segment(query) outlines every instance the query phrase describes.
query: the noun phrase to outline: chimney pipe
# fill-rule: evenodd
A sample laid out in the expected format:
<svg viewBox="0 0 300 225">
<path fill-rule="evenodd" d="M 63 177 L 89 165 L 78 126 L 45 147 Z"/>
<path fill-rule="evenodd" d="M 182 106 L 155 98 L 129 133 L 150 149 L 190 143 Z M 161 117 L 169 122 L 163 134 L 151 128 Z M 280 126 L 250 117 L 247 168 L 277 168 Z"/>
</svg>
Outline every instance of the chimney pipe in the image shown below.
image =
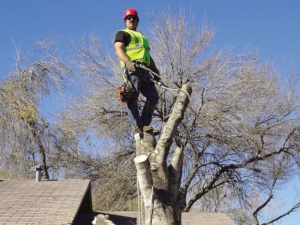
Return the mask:
<svg viewBox="0 0 300 225">
<path fill-rule="evenodd" d="M 40 182 L 41 180 L 41 176 L 42 170 L 43 170 L 41 165 L 37 165 L 36 167 L 35 165 L 36 178 L 36 182 Z"/>
</svg>

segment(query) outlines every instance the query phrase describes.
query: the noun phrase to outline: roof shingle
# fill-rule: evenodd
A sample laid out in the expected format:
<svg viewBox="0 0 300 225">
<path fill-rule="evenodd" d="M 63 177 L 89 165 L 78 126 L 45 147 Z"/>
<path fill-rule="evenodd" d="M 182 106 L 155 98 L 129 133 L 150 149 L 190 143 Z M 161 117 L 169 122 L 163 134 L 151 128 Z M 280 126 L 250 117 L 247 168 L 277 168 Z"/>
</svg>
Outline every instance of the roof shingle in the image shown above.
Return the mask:
<svg viewBox="0 0 300 225">
<path fill-rule="evenodd" d="M 62 225 L 67 224 L 72 224 L 75 217 L 79 210 L 84 197 L 88 192 L 90 188 L 90 181 L 88 180 L 70 179 L 72 180 L 52 181 L 45 181 L 37 182 L 34 180 L 8 180 L 0 181 L 0 224 L 4 225 L 9 224 L 45 224 L 54 225 L 58 224 Z"/>
<path fill-rule="evenodd" d="M 182 213 L 182 225 L 234 225 L 233 221 L 231 220 L 227 214 L 223 213 L 211 213 L 191 212 L 186 212 Z M 104 217 L 100 215 L 108 215 L 110 221 L 117 225 L 132 225 L 137 224 L 138 218 L 138 212 L 97 212 L 99 216 Z M 96 213 L 94 216 L 98 217 L 97 216 Z"/>
<path fill-rule="evenodd" d="M 89 180 L 71 179 L 70 180 L 54 181 L 45 181 L 37 182 L 34 180 L 10 180 L 0 181 L 0 225 L 19 225 L 17 224 L 28 225 L 40 224 L 49 225 L 91 225 L 96 215 L 109 215 L 109 219 L 117 225 L 131 225 L 136 224 L 138 216 L 138 212 L 93 212 L 91 202 L 91 188 Z M 202 213 L 192 212 L 192 213 L 182 213 L 182 225 L 235 225 L 225 213 Z"/>
</svg>

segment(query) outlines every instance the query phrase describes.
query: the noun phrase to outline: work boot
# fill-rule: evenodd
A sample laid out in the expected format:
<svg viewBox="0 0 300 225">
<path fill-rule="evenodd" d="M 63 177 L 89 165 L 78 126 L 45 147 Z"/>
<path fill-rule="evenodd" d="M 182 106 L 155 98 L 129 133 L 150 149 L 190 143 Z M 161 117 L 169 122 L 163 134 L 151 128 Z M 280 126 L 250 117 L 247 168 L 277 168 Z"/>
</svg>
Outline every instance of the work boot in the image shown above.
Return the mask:
<svg viewBox="0 0 300 225">
<path fill-rule="evenodd" d="M 153 132 L 154 136 L 156 136 L 160 134 L 160 130 L 154 129 L 153 128 Z"/>
<path fill-rule="evenodd" d="M 136 125 L 133 129 L 133 133 L 134 135 L 140 132 L 140 128 L 137 126 Z"/>
<path fill-rule="evenodd" d="M 160 132 L 159 130 L 155 129 L 151 126 L 144 126 L 143 129 L 144 132 L 151 133 L 155 136 L 161 133 Z"/>
<path fill-rule="evenodd" d="M 143 139 L 144 134 L 143 133 L 143 127 L 139 126 L 135 126 L 133 129 L 133 133 L 135 137 L 140 137 L 138 138 Z"/>
<path fill-rule="evenodd" d="M 143 129 L 144 132 L 151 133 L 153 132 L 153 127 L 151 126 L 144 126 Z"/>
</svg>

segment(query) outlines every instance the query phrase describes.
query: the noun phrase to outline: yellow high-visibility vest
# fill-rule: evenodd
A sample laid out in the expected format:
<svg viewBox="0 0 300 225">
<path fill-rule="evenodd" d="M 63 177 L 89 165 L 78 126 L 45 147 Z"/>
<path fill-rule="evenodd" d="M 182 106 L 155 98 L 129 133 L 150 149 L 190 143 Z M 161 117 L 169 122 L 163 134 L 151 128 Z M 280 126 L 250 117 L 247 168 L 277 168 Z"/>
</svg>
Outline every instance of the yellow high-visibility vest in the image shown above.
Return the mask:
<svg viewBox="0 0 300 225">
<path fill-rule="evenodd" d="M 131 38 L 131 39 L 130 43 L 126 46 L 125 46 L 124 50 L 128 58 L 132 61 L 138 61 L 148 66 L 150 65 L 150 55 L 149 51 L 150 49 L 148 41 L 146 37 L 140 33 L 139 32 L 128 29 L 121 30 L 124 31 L 130 34 Z M 121 61 L 121 66 L 124 67 L 125 65 L 125 63 Z"/>
</svg>

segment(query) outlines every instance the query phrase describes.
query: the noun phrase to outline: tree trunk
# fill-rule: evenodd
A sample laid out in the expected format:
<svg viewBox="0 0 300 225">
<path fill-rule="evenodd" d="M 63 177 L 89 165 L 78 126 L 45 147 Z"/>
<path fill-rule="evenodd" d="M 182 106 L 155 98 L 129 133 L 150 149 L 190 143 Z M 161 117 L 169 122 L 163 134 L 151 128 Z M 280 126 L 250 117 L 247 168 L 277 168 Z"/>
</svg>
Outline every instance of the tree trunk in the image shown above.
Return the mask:
<svg viewBox="0 0 300 225">
<path fill-rule="evenodd" d="M 183 148 L 177 147 L 173 155 L 170 165 L 167 164 L 167 159 L 174 135 L 178 126 L 182 120 L 187 106 L 189 102 L 189 96 L 191 92 L 191 87 L 184 84 L 178 96 L 172 112 L 167 122 L 163 128 L 160 138 L 157 143 L 153 135 L 145 132 L 142 139 L 138 136 L 136 136 L 136 158 L 134 159 L 137 170 L 137 179 L 142 201 L 139 201 L 141 211 L 140 214 L 139 225 L 181 225 L 181 209 L 178 205 L 179 195 L 179 190 L 181 177 L 183 156 Z"/>
<path fill-rule="evenodd" d="M 42 143 L 38 134 L 37 133 L 37 129 L 36 122 L 34 121 L 30 121 L 29 124 L 30 129 L 32 133 L 33 138 L 38 147 L 39 152 L 40 156 L 40 159 L 42 163 L 42 166 L 44 174 L 45 179 L 49 179 L 50 177 L 48 171 L 47 160 L 46 155 L 46 151 Z"/>
</svg>

